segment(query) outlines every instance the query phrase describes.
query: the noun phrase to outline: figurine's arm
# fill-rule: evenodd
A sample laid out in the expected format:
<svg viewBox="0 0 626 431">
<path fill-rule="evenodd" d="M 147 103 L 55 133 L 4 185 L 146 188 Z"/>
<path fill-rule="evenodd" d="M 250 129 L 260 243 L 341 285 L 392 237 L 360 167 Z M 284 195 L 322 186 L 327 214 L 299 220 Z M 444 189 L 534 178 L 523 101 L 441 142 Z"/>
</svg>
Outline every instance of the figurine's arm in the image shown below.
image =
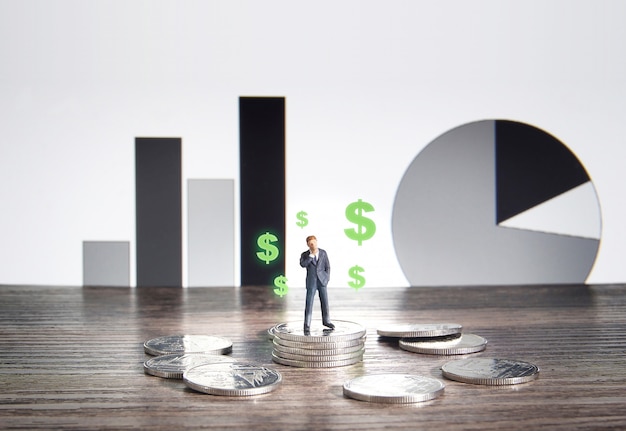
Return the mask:
<svg viewBox="0 0 626 431">
<path fill-rule="evenodd" d="M 319 253 L 323 253 L 323 258 L 320 262 L 323 266 L 320 268 L 318 268 L 318 276 L 320 276 L 320 279 L 324 285 L 327 285 L 329 281 L 330 277 L 330 264 L 327 253 L 325 251 Z M 321 273 L 319 272 L 321 269 Z"/>
<path fill-rule="evenodd" d="M 306 251 L 301 254 L 300 262 L 300 266 L 304 268 L 308 266 L 312 261 L 313 259 L 310 255 L 309 251 Z"/>
<path fill-rule="evenodd" d="M 330 268 L 331 270 L 329 259 L 327 253 L 325 253 L 325 267 L 326 271 L 330 277 Z"/>
</svg>

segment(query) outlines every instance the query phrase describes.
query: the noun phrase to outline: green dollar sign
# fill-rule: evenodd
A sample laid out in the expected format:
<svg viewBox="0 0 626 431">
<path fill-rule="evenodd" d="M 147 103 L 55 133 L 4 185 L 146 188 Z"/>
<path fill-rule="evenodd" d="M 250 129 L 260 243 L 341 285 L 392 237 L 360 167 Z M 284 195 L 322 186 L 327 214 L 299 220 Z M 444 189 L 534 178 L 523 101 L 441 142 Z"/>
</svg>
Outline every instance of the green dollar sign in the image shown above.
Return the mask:
<svg viewBox="0 0 626 431">
<path fill-rule="evenodd" d="M 357 290 L 361 288 L 365 285 L 365 278 L 359 273 L 364 271 L 363 267 L 356 265 L 349 269 L 349 276 L 356 281 L 348 281 L 349 286 Z"/>
<path fill-rule="evenodd" d="M 256 253 L 258 258 L 268 264 L 273 261 L 278 257 L 279 253 L 279 249 L 271 243 L 278 241 L 278 238 L 274 235 L 268 232 L 266 232 L 258 237 L 257 243 L 260 248 L 265 251 Z"/>
<path fill-rule="evenodd" d="M 279 275 L 281 276 L 277 276 L 274 280 L 274 284 L 276 287 L 273 291 L 275 292 L 274 293 L 282 298 L 283 296 L 287 294 L 288 290 L 288 286 L 286 285 L 287 279 L 284 275 Z"/>
<path fill-rule="evenodd" d="M 348 205 L 345 212 L 347 220 L 358 225 L 357 231 L 353 228 L 345 229 L 344 230 L 349 239 L 358 241 L 358 245 L 362 246 L 362 241 L 370 239 L 376 231 L 376 225 L 372 220 L 362 215 L 363 212 L 367 212 L 374 211 L 374 207 L 368 202 L 363 202 L 361 199 Z"/>
<path fill-rule="evenodd" d="M 308 220 L 306 217 L 308 214 L 304 211 L 299 211 L 296 216 L 298 219 L 299 220 L 295 223 L 300 227 L 303 228 L 308 225 Z"/>
</svg>

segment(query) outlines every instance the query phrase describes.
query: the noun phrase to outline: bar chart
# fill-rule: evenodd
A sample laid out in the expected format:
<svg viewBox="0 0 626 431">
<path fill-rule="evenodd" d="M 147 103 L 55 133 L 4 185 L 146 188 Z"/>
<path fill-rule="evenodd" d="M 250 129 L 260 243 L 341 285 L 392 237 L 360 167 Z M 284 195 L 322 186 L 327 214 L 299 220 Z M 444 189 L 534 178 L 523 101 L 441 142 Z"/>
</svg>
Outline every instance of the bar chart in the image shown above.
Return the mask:
<svg viewBox="0 0 626 431">
<path fill-rule="evenodd" d="M 235 247 L 235 178 L 183 178 L 183 137 L 135 137 L 135 223 L 136 287 L 183 287 L 185 268 L 187 282 L 184 287 L 214 287 L 235 285 L 236 256 Z M 284 254 L 281 250 L 285 235 L 285 97 L 239 97 L 240 169 L 239 192 L 241 254 L 240 259 L 241 283 L 245 285 L 271 285 L 276 276 L 284 273 Z M 94 241 L 83 242 L 83 284 L 87 286 L 131 286 L 130 273 L 130 241 Z M 183 185 L 186 185 L 186 268 L 183 256 Z"/>
</svg>

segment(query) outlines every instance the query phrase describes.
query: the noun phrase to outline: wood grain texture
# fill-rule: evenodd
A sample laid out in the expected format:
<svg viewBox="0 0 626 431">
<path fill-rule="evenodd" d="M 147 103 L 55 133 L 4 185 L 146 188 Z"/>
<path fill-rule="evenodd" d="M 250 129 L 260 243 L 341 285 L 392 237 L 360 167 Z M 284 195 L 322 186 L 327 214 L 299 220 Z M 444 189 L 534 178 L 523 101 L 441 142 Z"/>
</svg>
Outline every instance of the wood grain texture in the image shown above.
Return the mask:
<svg viewBox="0 0 626 431">
<path fill-rule="evenodd" d="M 423 430 L 554 430 L 626 430 L 626 286 L 512 286 L 376 289 L 329 288 L 332 318 L 360 323 L 368 332 L 363 363 L 328 370 L 295 368 L 272 363 L 267 329 L 279 322 L 303 320 L 304 289 L 293 289 L 283 299 L 276 296 L 269 287 L 187 289 L 165 288 L 101 288 L 0 286 L 0 429 L 88 429 L 343 430 L 392 429 Z M 199 393 L 187 388 L 181 380 L 164 379 L 144 374 L 142 363 L 150 357 L 143 352 L 144 340 L 171 334 L 204 334 L 224 336 L 233 340 L 232 357 L 257 361 L 282 372 L 283 385 L 274 392 L 254 397 L 221 397 Z M 490 341 L 485 352 L 463 356 L 431 356 L 402 351 L 396 341 L 377 337 L 376 328 L 391 323 L 422 323 L 455 322 L 464 325 L 464 332 L 479 334 Z M 368 403 L 343 397 L 342 383 L 360 375 L 391 372 L 412 373 L 439 378 L 447 385 L 442 397 L 425 403 L 398 405 Z M 508 358 L 532 362 L 542 368 L 538 380 L 521 385 L 493 387 L 459 383 L 442 378 L 440 367 L 448 361 L 470 356 Z M 319 300 L 314 309 L 314 320 L 320 317 Z"/>
</svg>

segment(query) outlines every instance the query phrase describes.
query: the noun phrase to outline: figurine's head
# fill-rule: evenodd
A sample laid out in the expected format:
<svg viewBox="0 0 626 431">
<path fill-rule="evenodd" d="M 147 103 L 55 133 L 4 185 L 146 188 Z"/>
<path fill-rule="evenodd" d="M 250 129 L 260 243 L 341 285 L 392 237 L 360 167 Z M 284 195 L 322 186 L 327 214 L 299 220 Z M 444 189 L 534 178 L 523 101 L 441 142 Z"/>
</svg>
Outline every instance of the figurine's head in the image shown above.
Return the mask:
<svg viewBox="0 0 626 431">
<path fill-rule="evenodd" d="M 315 236 L 313 235 L 306 237 L 306 242 L 308 247 L 312 250 L 316 250 L 317 248 L 317 240 Z"/>
</svg>

